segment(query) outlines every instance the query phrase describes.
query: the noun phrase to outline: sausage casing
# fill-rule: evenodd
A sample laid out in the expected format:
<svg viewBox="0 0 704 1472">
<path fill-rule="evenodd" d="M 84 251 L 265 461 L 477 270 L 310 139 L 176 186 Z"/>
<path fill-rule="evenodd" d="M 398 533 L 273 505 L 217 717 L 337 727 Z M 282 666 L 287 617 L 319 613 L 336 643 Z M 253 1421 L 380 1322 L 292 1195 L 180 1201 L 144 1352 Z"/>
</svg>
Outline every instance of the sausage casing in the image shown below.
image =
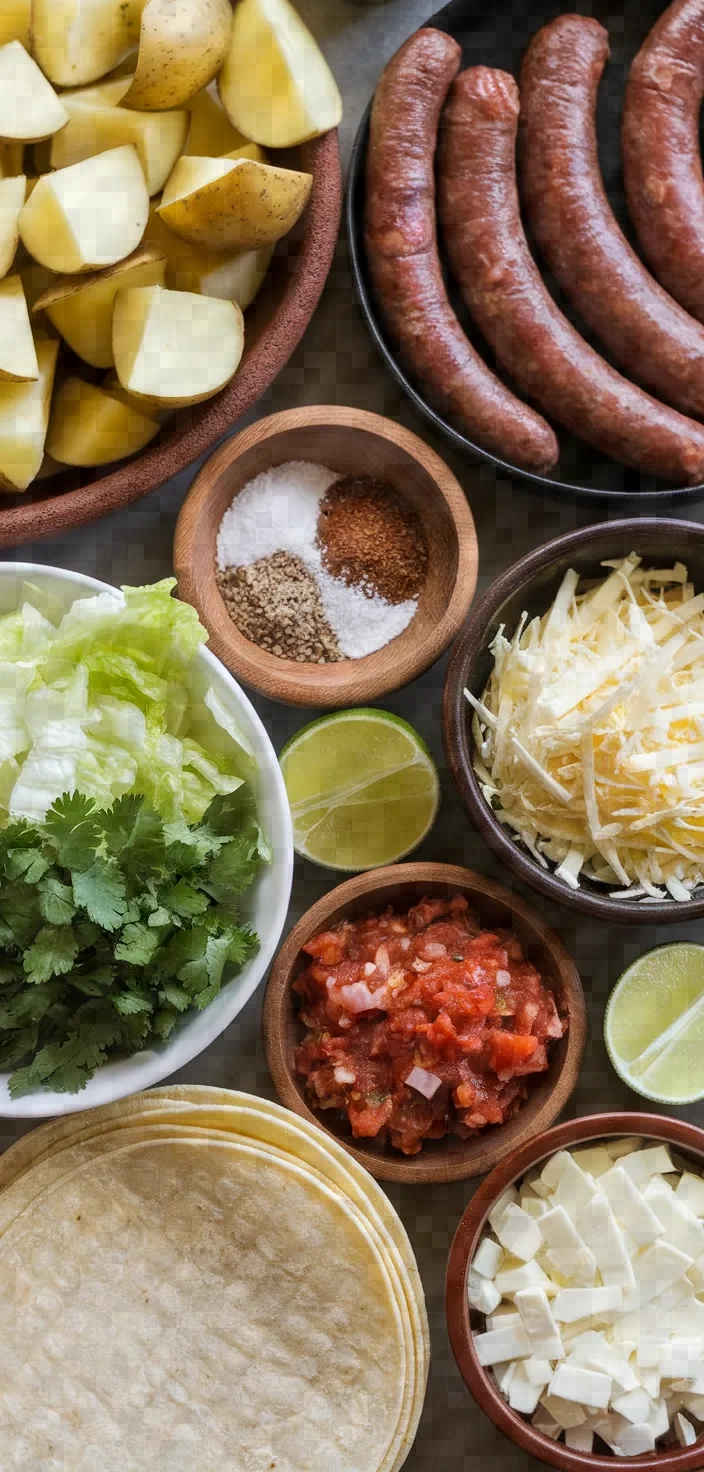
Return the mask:
<svg viewBox="0 0 704 1472">
<path fill-rule="evenodd" d="M 645 255 L 659 281 L 687 311 L 704 323 L 704 186 L 699 135 L 699 118 L 704 90 L 704 7 L 700 0 L 676 0 L 659 19 L 633 61 L 625 92 L 622 133 L 624 183 L 629 212 Z"/>
<path fill-rule="evenodd" d="M 553 418 L 612 458 L 677 484 L 698 484 L 704 477 L 704 427 L 661 404 L 609 366 L 578 334 L 550 297 L 530 253 L 521 222 L 516 177 L 515 151 L 519 109 L 518 89 L 513 76 L 479 66 L 463 72 L 452 87 L 442 123 L 439 164 L 440 216 L 452 268 L 473 318 L 520 389 L 541 404 Z"/>
<path fill-rule="evenodd" d="M 559 451 L 554 432 L 541 416 L 508 390 L 474 350 L 450 305 L 442 275 L 437 246 L 434 161 L 439 116 L 449 88 L 460 66 L 461 50 L 447 34 L 428 28 L 416 32 L 390 61 L 378 85 L 372 109 L 367 166 L 365 241 L 372 283 L 389 334 L 417 383 L 434 403 L 485 449 L 521 467 L 540 472 L 555 464 Z"/>
<path fill-rule="evenodd" d="M 704 329 L 651 276 L 621 231 L 604 189 L 598 157 L 595 117 L 598 87 L 609 53 L 608 33 L 591 17 L 567 14 L 547 24 L 534 37 L 526 53 L 520 75 L 519 164 L 521 194 L 540 252 L 574 306 L 629 375 L 681 410 L 704 418 Z"/>
</svg>

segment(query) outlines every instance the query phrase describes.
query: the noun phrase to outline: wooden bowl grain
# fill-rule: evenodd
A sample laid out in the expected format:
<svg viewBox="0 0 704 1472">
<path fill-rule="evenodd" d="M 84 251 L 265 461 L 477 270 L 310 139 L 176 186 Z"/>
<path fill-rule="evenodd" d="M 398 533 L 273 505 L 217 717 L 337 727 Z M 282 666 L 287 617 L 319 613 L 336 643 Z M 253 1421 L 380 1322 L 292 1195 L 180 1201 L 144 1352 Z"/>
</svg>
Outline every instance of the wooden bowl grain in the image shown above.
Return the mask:
<svg viewBox="0 0 704 1472">
<path fill-rule="evenodd" d="M 525 1452 L 562 1472 L 613 1472 L 616 1466 L 624 1472 L 641 1472 L 644 1467 L 660 1472 L 694 1472 L 703 1465 L 702 1441 L 686 1449 L 675 1448 L 638 1457 L 624 1458 L 575 1451 L 542 1435 L 529 1420 L 510 1408 L 489 1374 L 478 1363 L 471 1331 L 483 1327 L 484 1319 L 468 1306 L 467 1292 L 469 1268 L 493 1207 L 507 1188 L 555 1152 L 607 1138 L 635 1136 L 670 1145 L 691 1162 L 697 1174 L 704 1172 L 704 1131 L 693 1124 L 657 1115 L 634 1113 L 592 1115 L 565 1122 L 513 1149 L 482 1183 L 470 1201 L 458 1225 L 449 1255 L 446 1279 L 446 1316 L 450 1341 L 460 1373 L 478 1406 L 500 1431 Z"/>
<path fill-rule="evenodd" d="M 174 551 L 179 596 L 195 606 L 210 636 L 210 647 L 234 675 L 263 694 L 289 704 L 327 708 L 368 703 L 410 682 L 435 662 L 451 643 L 468 611 L 476 586 L 478 554 L 474 521 L 463 490 L 445 463 L 413 433 L 378 415 L 344 407 L 314 406 L 279 413 L 246 428 L 219 448 L 201 469 L 184 503 L 177 524 Z M 428 544 L 429 566 L 417 613 L 404 633 L 370 656 L 326 665 L 288 661 L 260 649 L 237 629 L 219 592 L 215 576 L 216 540 L 221 519 L 235 496 L 258 473 L 289 460 L 307 460 L 325 464 L 341 474 L 367 475 L 393 485 L 418 512 Z"/>
<path fill-rule="evenodd" d="M 569 567 L 590 578 L 605 576 L 604 559 L 626 556 L 632 551 L 639 553 L 649 565 L 668 566 L 679 560 L 686 564 L 697 591 L 704 590 L 704 527 L 697 523 L 661 518 L 632 518 L 588 526 L 552 540 L 513 564 L 488 588 L 473 607 L 452 651 L 443 694 L 443 736 L 449 769 L 470 821 L 504 865 L 526 884 L 550 898 L 599 920 L 636 924 L 683 922 L 704 916 L 704 887 L 688 903 L 674 900 L 642 904 L 637 899 L 611 898 L 605 886 L 583 879 L 575 891 L 549 868 L 544 869 L 498 820 L 482 792 L 472 764 L 473 745 L 469 707 L 463 693 L 466 687 L 479 697 L 486 686 L 493 663 L 489 647 L 500 625 L 512 635 L 524 610 L 532 617 L 547 612 Z"/>
<path fill-rule="evenodd" d="M 24 495 L 0 496 L 0 547 L 12 546 L 59 534 L 91 522 L 145 496 L 194 461 L 232 427 L 251 408 L 284 368 L 313 316 L 332 263 L 341 215 L 342 183 L 337 130 L 300 146 L 300 167 L 314 176 L 310 200 L 297 232 L 280 243 L 272 262 L 272 269 L 253 307 L 245 314 L 245 352 L 237 373 L 219 395 L 192 409 L 182 409 L 140 456 L 118 463 L 95 479 L 95 471 L 64 470 L 50 478 L 38 480 Z"/>
<path fill-rule="evenodd" d="M 290 932 L 273 964 L 264 1000 L 263 1029 L 267 1062 L 278 1094 L 285 1106 L 335 1137 L 375 1178 L 413 1184 L 429 1184 L 471 1178 L 492 1169 L 507 1153 L 519 1147 L 552 1124 L 566 1104 L 576 1084 L 586 1043 L 586 1008 L 578 971 L 559 937 L 528 903 L 497 882 L 459 866 L 429 863 L 412 863 L 391 866 L 354 877 L 331 891 L 308 910 Z M 511 928 L 569 1016 L 569 1032 L 551 1049 L 549 1070 L 537 1079 L 519 1113 L 505 1125 L 493 1127 L 466 1141 L 456 1137 L 426 1143 L 419 1154 L 409 1157 L 374 1141 L 354 1140 L 346 1120 L 330 1111 L 315 1113 L 308 1107 L 302 1079 L 297 1076 L 293 1054 L 304 1033 L 298 1021 L 292 984 L 304 963 L 301 946 L 314 935 L 339 923 L 343 919 L 393 907 L 406 909 L 425 896 L 448 896 L 463 894 L 483 925 Z"/>
</svg>

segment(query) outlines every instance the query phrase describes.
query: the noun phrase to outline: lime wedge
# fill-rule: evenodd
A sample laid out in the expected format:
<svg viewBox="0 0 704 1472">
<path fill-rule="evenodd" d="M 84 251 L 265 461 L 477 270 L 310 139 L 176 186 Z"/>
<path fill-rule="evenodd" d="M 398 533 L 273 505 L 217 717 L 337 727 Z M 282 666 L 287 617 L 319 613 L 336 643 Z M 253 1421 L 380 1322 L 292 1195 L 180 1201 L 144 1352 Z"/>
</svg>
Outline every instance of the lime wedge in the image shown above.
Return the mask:
<svg viewBox="0 0 704 1472">
<path fill-rule="evenodd" d="M 337 713 L 307 725 L 292 738 L 281 753 L 280 761 L 291 807 L 296 852 L 327 868 L 349 871 L 366 870 L 399 860 L 420 844 L 434 822 L 439 802 L 439 779 L 433 759 L 417 732 L 407 722 L 386 712 L 374 709 L 358 708 Z"/>
<path fill-rule="evenodd" d="M 660 947 L 643 954 L 623 974 L 612 993 L 605 1016 L 605 1041 L 613 1065 L 620 1076 L 632 1089 L 646 1098 L 666 1104 L 688 1104 L 704 1098 L 704 946 L 683 942 Z"/>
</svg>

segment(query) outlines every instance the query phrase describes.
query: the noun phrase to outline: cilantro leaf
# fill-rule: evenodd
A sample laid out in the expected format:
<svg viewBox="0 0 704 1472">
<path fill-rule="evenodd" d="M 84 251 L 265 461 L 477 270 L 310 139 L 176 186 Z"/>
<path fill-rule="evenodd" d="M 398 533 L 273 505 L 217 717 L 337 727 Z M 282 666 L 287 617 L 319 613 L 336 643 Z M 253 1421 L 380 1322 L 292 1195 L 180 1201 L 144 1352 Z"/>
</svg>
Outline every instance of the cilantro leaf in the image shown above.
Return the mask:
<svg viewBox="0 0 704 1472">
<path fill-rule="evenodd" d="M 142 922 L 125 925 L 122 931 L 120 940 L 115 947 L 115 959 L 137 966 L 144 966 L 148 964 L 159 946 L 161 937 L 155 929 L 151 929 Z"/>
<path fill-rule="evenodd" d="M 69 926 L 54 926 L 46 925 L 39 931 L 32 945 L 25 951 L 23 965 L 28 981 L 38 984 L 48 981 L 52 976 L 64 974 L 71 970 L 78 951 L 75 935 Z"/>
<path fill-rule="evenodd" d="M 40 920 L 39 906 L 33 890 L 20 882 L 13 882 L 0 887 L 0 914 L 12 933 L 13 942 L 22 948 L 30 942 L 39 926 Z"/>
<path fill-rule="evenodd" d="M 163 905 L 181 918 L 190 918 L 202 915 L 210 906 L 210 896 L 182 878 L 174 887 L 167 891 L 161 891 L 160 897 Z"/>
<path fill-rule="evenodd" d="M 62 866 L 77 871 L 86 870 L 91 866 L 102 840 L 101 830 L 95 816 L 95 806 L 92 800 L 76 791 L 73 795 L 64 795 L 55 802 L 46 815 L 45 824 L 51 838 L 57 849 L 59 861 Z"/>
<path fill-rule="evenodd" d="M 100 825 L 106 840 L 107 851 L 114 856 L 119 856 L 132 837 L 140 812 L 144 805 L 144 797 L 132 794 L 125 794 L 114 802 L 112 808 L 100 813 Z"/>
<path fill-rule="evenodd" d="M 112 999 L 113 1004 L 119 1013 L 125 1016 L 143 1012 L 152 1012 L 154 1003 L 150 998 L 137 992 L 128 990 L 114 995 Z"/>
<path fill-rule="evenodd" d="M 207 881 L 208 890 L 217 898 L 221 897 L 219 891 L 241 893 L 251 884 L 258 870 L 259 863 L 254 842 L 243 834 L 237 834 L 222 847 L 218 854 L 214 856 L 208 868 Z"/>
<path fill-rule="evenodd" d="M 164 983 L 159 992 L 159 998 L 165 1001 L 180 1012 L 186 1010 L 191 1004 L 191 999 L 186 991 L 175 982 L 171 981 Z"/>
<path fill-rule="evenodd" d="M 72 890 L 70 886 L 63 883 L 55 872 L 50 872 L 43 877 L 38 885 L 39 906 L 43 917 L 48 923 L 56 925 L 69 924 L 75 915 L 75 906 L 73 902 Z"/>
<path fill-rule="evenodd" d="M 127 907 L 127 896 L 124 875 L 113 860 L 98 859 L 93 862 L 90 867 L 73 875 L 73 894 L 76 905 L 85 909 L 90 919 L 105 930 L 113 931 L 119 928 L 124 920 Z"/>
</svg>

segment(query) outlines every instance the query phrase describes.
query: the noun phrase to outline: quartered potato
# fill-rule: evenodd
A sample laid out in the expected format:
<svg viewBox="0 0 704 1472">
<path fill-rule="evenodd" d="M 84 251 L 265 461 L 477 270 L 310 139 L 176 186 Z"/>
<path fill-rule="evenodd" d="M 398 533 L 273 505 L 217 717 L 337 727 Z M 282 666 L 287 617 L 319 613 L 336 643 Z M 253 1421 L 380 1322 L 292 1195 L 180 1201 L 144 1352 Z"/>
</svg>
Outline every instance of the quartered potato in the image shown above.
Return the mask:
<svg viewBox="0 0 704 1472">
<path fill-rule="evenodd" d="M 250 142 L 231 123 L 216 94 L 208 88 L 200 92 L 187 103 L 190 116 L 190 127 L 183 151 L 191 156 L 216 157 L 232 153 Z"/>
<path fill-rule="evenodd" d="M 136 43 L 142 0 L 32 0 L 32 50 L 41 69 L 55 85 L 66 87 L 80 86 L 103 77 L 119 63 Z"/>
<path fill-rule="evenodd" d="M 267 147 L 290 147 L 338 126 L 342 115 L 342 102 L 335 80 L 317 44 L 288 0 L 240 0 L 235 8 L 229 50 L 217 83 L 222 103 L 234 126 L 247 137 Z"/>
<path fill-rule="evenodd" d="M 131 395 L 175 405 L 195 404 L 209 398 L 225 386 L 238 366 L 245 345 L 242 311 L 232 302 L 153 286 L 120 291 L 116 297 L 113 321 L 113 347 L 116 369 L 121 384 Z"/>
<path fill-rule="evenodd" d="M 151 111 L 161 111 L 180 107 L 211 81 L 219 72 L 227 51 L 232 22 L 231 0 L 148 0 L 142 12 L 136 72 L 124 100 L 124 106 Z"/>
<path fill-rule="evenodd" d="M 59 343 L 44 338 L 35 343 L 39 378 L 28 382 L 0 382 L 0 488 L 11 491 L 25 491 L 36 476 L 42 465 Z"/>
<path fill-rule="evenodd" d="M 19 223 L 20 237 L 26 249 L 41 264 L 59 273 L 78 273 L 112 265 L 125 258 L 140 244 L 149 215 L 149 198 L 145 178 L 136 149 L 130 145 L 111 150 L 40 178 L 21 213 Z"/>
<path fill-rule="evenodd" d="M 0 380 L 20 382 L 38 379 L 39 371 L 27 304 L 20 275 L 15 274 L 0 281 Z"/>
<path fill-rule="evenodd" d="M 159 217 L 157 209 L 152 205 L 145 241 L 166 255 L 166 286 L 171 289 L 194 292 L 235 301 L 244 312 L 253 301 L 267 273 L 274 245 L 267 245 L 258 249 L 224 252 L 191 245 L 169 229 Z"/>
<path fill-rule="evenodd" d="M 3 0 L 2 6 L 0 10 L 0 46 L 15 40 L 20 41 L 29 52 L 30 42 L 31 0 Z"/>
<path fill-rule="evenodd" d="M 164 285 L 167 259 L 153 248 L 141 247 L 128 258 L 103 272 L 62 278 L 39 297 L 33 307 L 33 312 L 43 311 L 70 347 L 86 362 L 97 368 L 113 367 L 114 362 L 112 347 L 112 324 L 115 296 L 120 289 L 130 286 Z"/>
<path fill-rule="evenodd" d="M 22 174 L 16 177 L 0 178 L 0 278 L 6 275 L 13 263 L 19 241 L 19 216 L 25 201 L 26 179 Z"/>
<path fill-rule="evenodd" d="M 36 63 L 19 41 L 13 41 L 0 48 L 0 136 L 5 139 L 31 143 L 51 136 L 66 123 L 68 115 L 56 93 Z"/>
<path fill-rule="evenodd" d="M 312 175 L 246 159 L 205 159 L 181 156 L 165 187 L 158 213 L 167 225 L 192 244 L 223 250 L 252 248 L 277 241 L 291 229 L 306 205 L 312 184 Z"/>
<path fill-rule="evenodd" d="M 101 386 L 108 395 L 130 408 L 149 417 L 162 425 L 177 411 L 175 407 L 147 397 L 137 398 L 122 387 L 114 370 L 106 374 Z"/>
<path fill-rule="evenodd" d="M 52 140 L 50 162 L 52 168 L 63 168 L 115 147 L 132 144 L 136 147 L 146 179 L 150 195 L 159 193 L 183 149 L 189 126 L 189 114 L 184 110 L 155 113 L 130 110 L 102 100 L 99 94 L 124 94 L 130 82 L 127 78 L 106 85 L 65 94 L 65 105 L 68 116 L 68 123 Z"/>
<path fill-rule="evenodd" d="M 159 432 L 160 424 L 143 412 L 127 405 L 100 388 L 74 376 L 63 381 L 54 397 L 46 446 L 48 454 L 62 464 L 84 467 L 104 465 L 138 452 Z"/>
</svg>

